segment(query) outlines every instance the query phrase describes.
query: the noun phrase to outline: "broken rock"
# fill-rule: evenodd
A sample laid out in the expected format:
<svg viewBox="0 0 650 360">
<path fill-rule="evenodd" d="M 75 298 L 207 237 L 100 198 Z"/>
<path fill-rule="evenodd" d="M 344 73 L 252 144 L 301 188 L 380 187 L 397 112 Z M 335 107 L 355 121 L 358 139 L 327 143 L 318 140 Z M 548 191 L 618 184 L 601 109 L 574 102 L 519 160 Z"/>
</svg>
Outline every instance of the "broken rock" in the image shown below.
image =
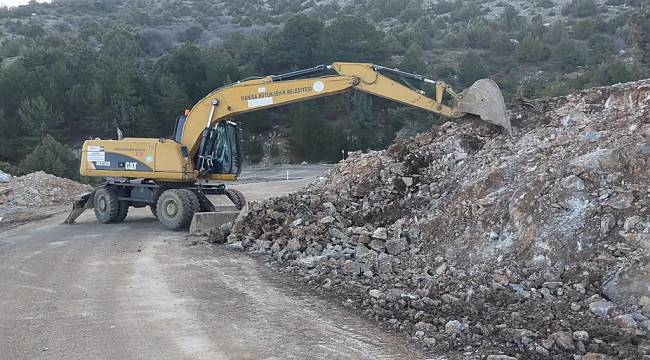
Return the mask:
<svg viewBox="0 0 650 360">
<path fill-rule="evenodd" d="M 314 268 L 320 264 L 324 259 L 324 257 L 320 256 L 307 256 L 309 257 L 304 257 L 299 259 L 298 261 L 302 267 L 307 268 L 309 269 Z"/>
<path fill-rule="evenodd" d="M 589 306 L 590 311 L 594 314 L 601 317 L 605 317 L 609 315 L 614 309 L 615 308 L 615 304 L 611 302 L 607 301 L 595 301 L 597 302 L 592 302 Z"/>
<path fill-rule="evenodd" d="M 634 195 L 630 191 L 626 192 L 620 193 L 612 197 L 604 202 L 604 204 L 618 210 L 623 210 L 629 208 L 632 204 L 634 200 Z"/>
<path fill-rule="evenodd" d="M 296 251 L 301 249 L 301 244 L 299 240 L 294 238 L 290 239 L 289 239 L 286 246 L 287 250 L 291 252 Z"/>
<path fill-rule="evenodd" d="M 570 176 L 564 179 L 563 179 L 561 183 L 563 188 L 581 191 L 585 189 L 585 185 L 582 179 L 574 175 L 570 175 Z"/>
<path fill-rule="evenodd" d="M 9 183 L 11 179 L 11 175 L 0 171 L 0 183 Z"/>
<path fill-rule="evenodd" d="M 455 320 L 450 320 L 452 321 L 448 321 L 445 325 L 445 330 L 446 334 L 451 335 L 455 335 L 459 334 L 462 330 L 462 325 L 459 321 Z"/>
<path fill-rule="evenodd" d="M 320 219 L 319 222 L 322 224 L 330 224 L 334 222 L 335 222 L 335 218 L 329 215 Z"/>
<path fill-rule="evenodd" d="M 408 243 L 406 239 L 391 239 L 387 241 L 386 241 L 385 245 L 387 252 L 391 255 L 398 255 L 408 250 Z"/>
<path fill-rule="evenodd" d="M 572 335 L 573 339 L 576 341 L 580 341 L 585 342 L 589 340 L 589 335 L 587 331 L 574 331 Z"/>
<path fill-rule="evenodd" d="M 626 315 L 622 315 L 616 316 L 613 320 L 613 322 L 618 326 L 625 329 L 633 329 L 637 328 L 637 323 L 634 318 L 632 314 L 624 314 Z"/>
<path fill-rule="evenodd" d="M 644 269 L 650 261 L 647 210 L 650 206 L 648 158 L 640 153 L 650 137 L 650 80 L 588 90 L 560 98 L 535 101 L 532 107 L 513 104 L 512 117 L 523 121 L 513 136 L 507 138 L 490 129 L 468 123 L 439 126 L 409 139 L 399 140 L 385 151 L 355 152 L 298 193 L 267 200 L 258 207 L 252 207 L 242 224 L 234 224 L 237 241 L 255 233 L 259 239 L 270 242 L 267 260 L 298 277 L 308 286 L 328 293 L 363 314 L 409 336 L 421 330 L 435 353 L 457 352 L 458 358 L 485 359 L 490 355 L 517 355 L 517 359 L 577 359 L 587 352 L 617 354 L 618 358 L 634 359 L 646 351 L 647 333 L 640 317 L 634 332 L 624 331 L 609 318 L 620 314 L 610 298 L 622 309 L 650 314 L 650 299 L 645 287 Z M 320 266 L 305 268 L 297 258 L 323 256 Z M 304 253 L 285 252 L 288 239 L 300 239 Z M 421 322 L 432 324 L 430 331 L 414 327 Z M 558 126 L 558 122 L 574 111 L 565 126 Z M 383 291 L 381 298 L 371 297 L 369 290 Z M 291 223 L 300 217 L 301 225 Z"/>
<path fill-rule="evenodd" d="M 561 332 L 556 332 L 551 335 L 554 340 L 556 345 L 561 349 L 567 351 L 573 350 L 574 348 L 573 339 L 572 334 L 568 332 L 564 332 L 560 331 Z"/>
<path fill-rule="evenodd" d="M 373 233 L 372 237 L 376 239 L 385 240 L 389 239 L 388 238 L 388 236 L 386 228 L 382 227 L 378 227 Z"/>
<path fill-rule="evenodd" d="M 385 241 L 375 238 L 369 243 L 370 248 L 378 252 L 383 252 L 385 248 Z"/>
</svg>

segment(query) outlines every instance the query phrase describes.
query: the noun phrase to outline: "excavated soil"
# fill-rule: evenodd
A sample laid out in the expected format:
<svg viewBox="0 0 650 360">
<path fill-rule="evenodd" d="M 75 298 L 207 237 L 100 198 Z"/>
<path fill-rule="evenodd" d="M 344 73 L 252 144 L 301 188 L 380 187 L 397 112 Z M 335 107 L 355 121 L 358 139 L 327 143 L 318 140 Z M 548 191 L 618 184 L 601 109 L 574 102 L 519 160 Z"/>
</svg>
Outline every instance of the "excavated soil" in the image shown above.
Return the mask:
<svg viewBox="0 0 650 360">
<path fill-rule="evenodd" d="M 608 359 L 641 359 L 650 355 L 650 209 L 650 80 L 585 91 L 562 98 L 513 105 L 510 111 L 517 129 L 512 138 L 476 123 L 455 124 L 451 122 L 379 152 L 355 153 L 302 192 L 250 205 L 249 215 L 236 222 L 230 236 L 226 227 L 213 231 L 212 240 L 229 242 L 227 246 L 261 256 L 284 272 L 300 276 L 307 285 L 354 308 L 388 327 L 403 332 L 435 353 L 466 359 Z"/>
</svg>

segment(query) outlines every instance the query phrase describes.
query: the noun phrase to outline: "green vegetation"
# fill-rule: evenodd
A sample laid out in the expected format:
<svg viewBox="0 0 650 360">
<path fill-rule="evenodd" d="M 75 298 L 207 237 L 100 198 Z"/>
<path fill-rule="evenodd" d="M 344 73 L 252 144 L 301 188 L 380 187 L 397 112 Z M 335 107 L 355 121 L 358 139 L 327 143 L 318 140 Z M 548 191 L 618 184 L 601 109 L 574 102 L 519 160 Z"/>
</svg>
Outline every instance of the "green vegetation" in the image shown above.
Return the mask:
<svg viewBox="0 0 650 360">
<path fill-rule="evenodd" d="M 20 168 L 26 173 L 39 171 L 43 171 L 47 173 L 62 177 L 67 177 L 78 180 L 79 164 L 71 150 L 67 147 L 58 142 L 51 135 L 46 135 L 42 140 L 41 144 L 35 147 L 33 151 L 21 162 Z"/>
<path fill-rule="evenodd" d="M 76 176 L 76 166 L 71 166 L 68 146 L 77 149 L 86 137 L 113 137 L 118 125 L 127 136 L 170 136 L 177 116 L 212 89 L 251 76 L 275 74 L 335 61 L 375 62 L 447 81 L 459 90 L 484 76 L 496 79 L 509 99 L 517 94 L 533 97 L 564 94 L 582 88 L 647 77 L 650 60 L 650 11 L 637 0 L 611 0 L 600 6 L 592 0 L 574 0 L 563 8 L 542 0 L 518 10 L 510 5 L 480 1 L 444 1 L 427 7 L 421 0 L 378 0 L 301 2 L 285 0 L 251 1 L 105 0 L 56 0 L 50 4 L 33 4 L 10 9 L 0 8 L 0 128 L 0 164 L 5 168 L 22 166 L 21 171 L 40 169 L 67 176 Z M 334 161 L 340 158 L 341 150 L 374 149 L 385 147 L 398 135 L 421 130 L 440 120 L 434 116 L 361 94 L 349 94 L 239 117 L 245 130 L 244 148 L 250 162 L 263 158 L 262 135 L 275 128 L 287 134 L 294 159 L 298 161 Z M 487 16 L 495 10 L 500 16 Z"/>
</svg>

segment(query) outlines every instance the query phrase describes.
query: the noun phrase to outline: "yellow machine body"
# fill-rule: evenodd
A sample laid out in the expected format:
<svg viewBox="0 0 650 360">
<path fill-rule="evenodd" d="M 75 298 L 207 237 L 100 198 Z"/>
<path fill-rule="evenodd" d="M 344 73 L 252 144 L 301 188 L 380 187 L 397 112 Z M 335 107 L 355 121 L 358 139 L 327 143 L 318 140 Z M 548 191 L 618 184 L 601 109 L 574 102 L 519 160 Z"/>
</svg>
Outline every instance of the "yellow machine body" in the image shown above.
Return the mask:
<svg viewBox="0 0 650 360">
<path fill-rule="evenodd" d="M 84 143 L 82 151 L 80 175 L 90 177 L 145 178 L 168 182 L 196 182 L 198 173 L 195 169 L 186 148 L 172 140 L 164 139 L 134 138 L 125 138 L 121 140 L 88 140 Z M 236 174 L 214 174 L 209 176 L 209 180 L 236 181 Z"/>
</svg>

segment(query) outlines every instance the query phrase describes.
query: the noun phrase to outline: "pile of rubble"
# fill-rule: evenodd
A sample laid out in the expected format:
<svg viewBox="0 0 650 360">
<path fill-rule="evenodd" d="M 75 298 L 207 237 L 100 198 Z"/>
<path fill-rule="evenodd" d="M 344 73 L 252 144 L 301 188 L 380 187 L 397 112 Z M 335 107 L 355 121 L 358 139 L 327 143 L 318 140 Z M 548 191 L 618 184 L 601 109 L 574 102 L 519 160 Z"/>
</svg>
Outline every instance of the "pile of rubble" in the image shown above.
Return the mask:
<svg viewBox="0 0 650 360">
<path fill-rule="evenodd" d="M 212 232 L 213 241 L 227 241 L 229 247 L 257 254 L 278 265 L 281 271 L 301 276 L 305 282 L 389 327 L 404 332 L 437 353 L 446 352 L 451 358 L 495 358 L 568 359 L 642 358 L 650 353 L 650 80 L 581 92 L 567 97 L 516 105 L 511 114 L 519 128 L 512 139 L 478 124 L 446 124 L 383 151 L 352 155 L 302 192 L 250 205 L 249 214 L 234 224 L 231 234 L 226 226 Z"/>
<path fill-rule="evenodd" d="M 66 178 L 62 178 L 42 172 L 36 172 L 18 177 L 10 177 L 6 183 L 0 183 L 0 206 L 5 207 L 39 207 L 70 204 L 75 197 L 81 193 L 89 191 L 90 187 Z"/>
</svg>

